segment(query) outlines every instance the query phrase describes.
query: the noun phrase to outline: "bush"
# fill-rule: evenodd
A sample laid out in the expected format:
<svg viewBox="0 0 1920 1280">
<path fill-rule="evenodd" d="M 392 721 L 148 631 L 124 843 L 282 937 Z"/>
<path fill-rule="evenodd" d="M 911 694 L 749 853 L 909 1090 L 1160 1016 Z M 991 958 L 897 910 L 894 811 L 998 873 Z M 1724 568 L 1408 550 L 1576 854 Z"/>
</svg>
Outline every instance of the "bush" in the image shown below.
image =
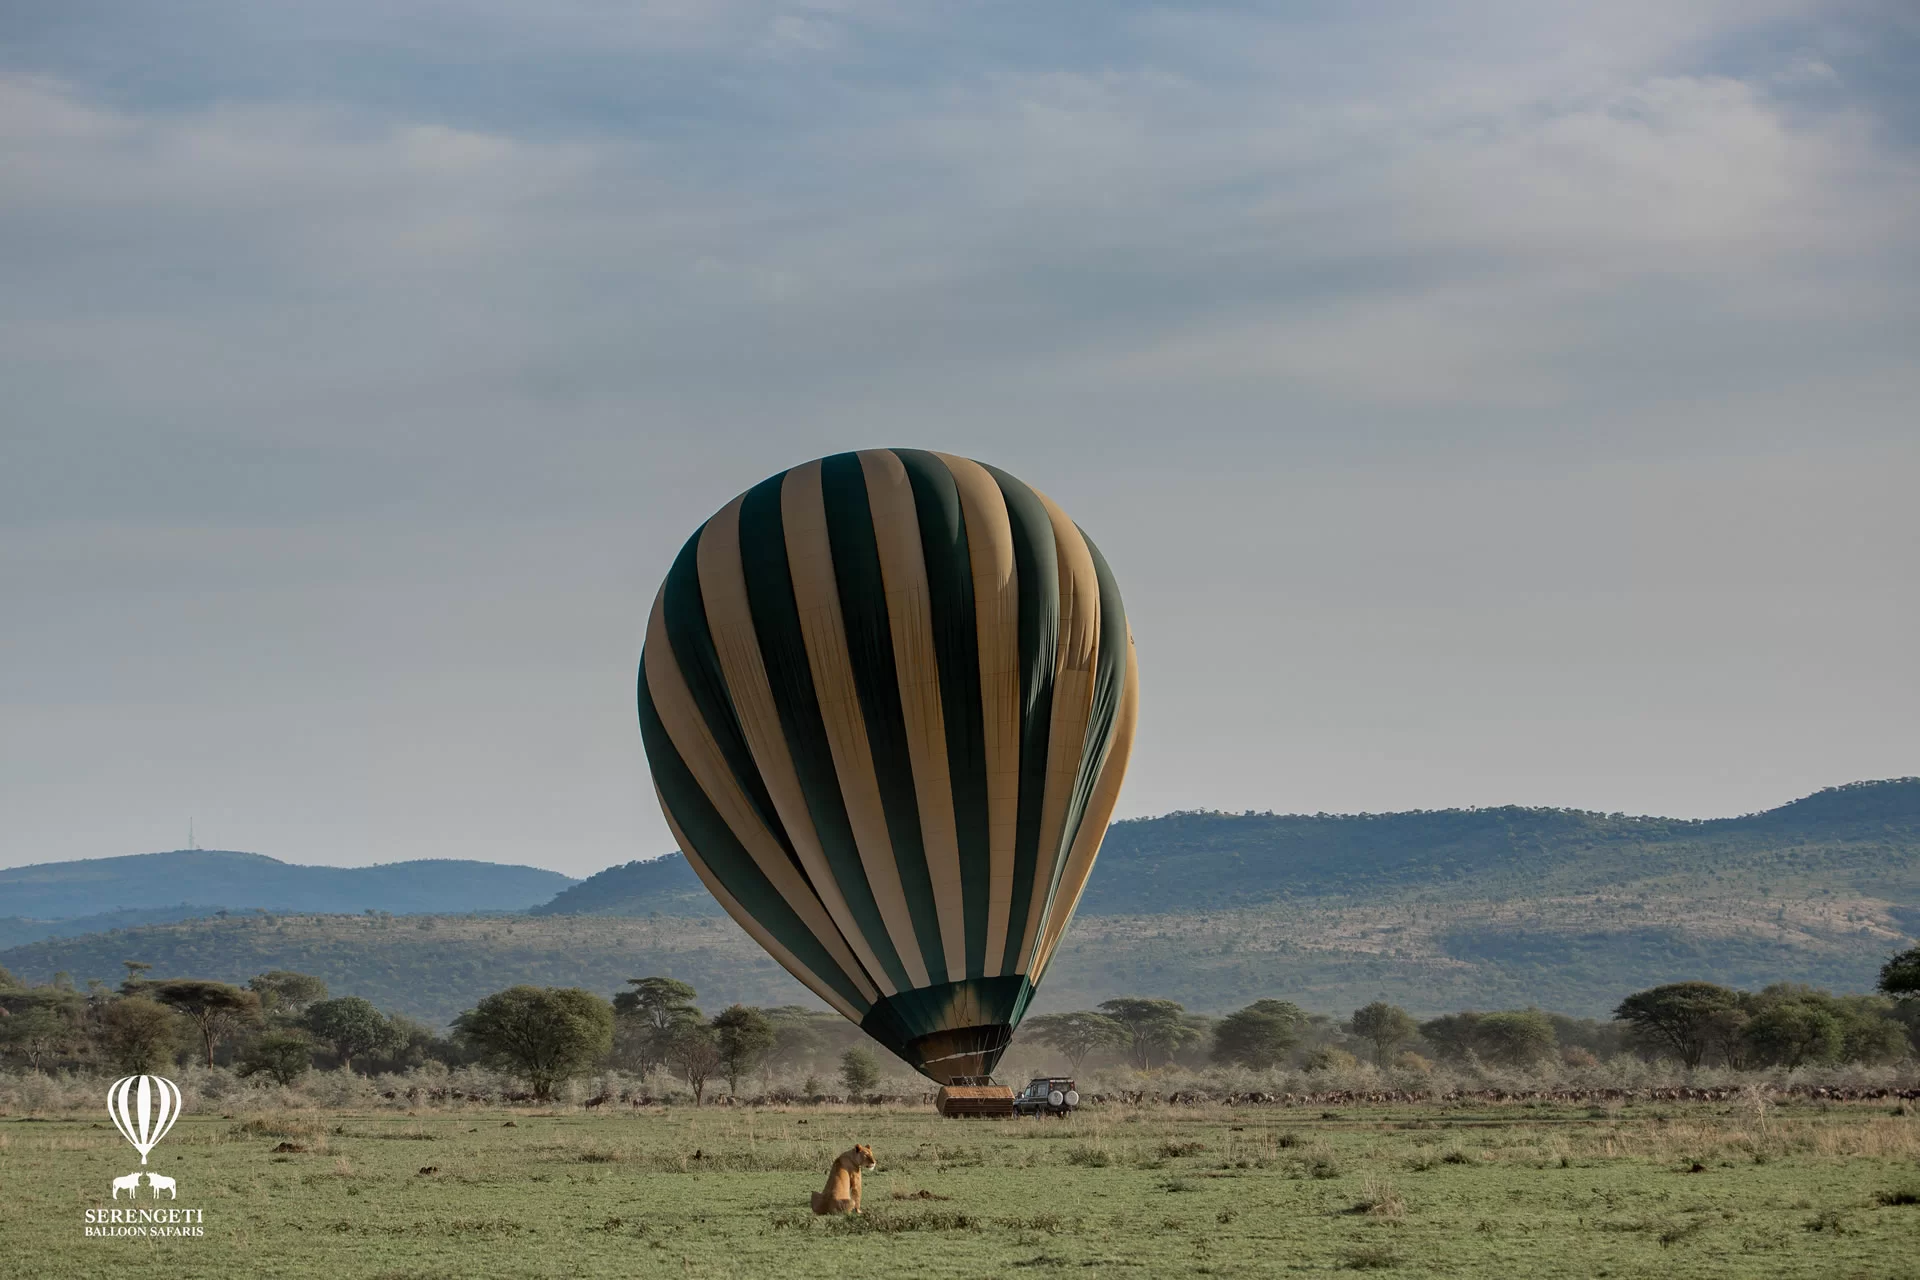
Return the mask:
<svg viewBox="0 0 1920 1280">
<path fill-rule="evenodd" d="M 101 1016 L 101 1042 L 111 1060 L 128 1072 L 147 1073 L 171 1062 L 178 1048 L 178 1019 L 172 1010 L 146 997 L 128 997 L 111 1002 Z"/>
<path fill-rule="evenodd" d="M 610 1002 L 580 988 L 542 988 L 522 984 L 487 997 L 455 1022 L 460 1034 L 495 1060 L 525 1075 L 537 1100 L 550 1100 L 556 1084 L 584 1072 L 607 1056 L 611 1049 L 614 1014 Z"/>
<path fill-rule="evenodd" d="M 319 1041 L 332 1049 L 343 1067 L 351 1069 L 354 1056 L 390 1051 L 401 1042 L 401 1034 L 391 1021 L 368 1001 L 359 997 L 351 996 L 315 1002 L 305 1012 L 305 1026 Z"/>
<path fill-rule="evenodd" d="M 271 1032 L 255 1038 L 243 1051 L 236 1065 L 235 1073 L 244 1079 L 261 1074 L 269 1075 L 281 1086 L 288 1086 L 310 1069 L 312 1055 L 311 1044 L 304 1036 L 291 1032 Z"/>
<path fill-rule="evenodd" d="M 1302 1065 L 1305 1070 L 1311 1072 L 1330 1072 L 1351 1070 L 1358 1067 L 1359 1061 L 1356 1056 L 1344 1050 L 1329 1046 L 1324 1046 L 1311 1051 L 1303 1060 Z"/>
<path fill-rule="evenodd" d="M 848 1050 L 841 1059 L 840 1077 L 847 1095 L 861 1097 L 871 1094 L 878 1085 L 879 1075 L 878 1065 L 872 1053 L 863 1047 L 857 1046 Z"/>
<path fill-rule="evenodd" d="M 1215 1062 L 1241 1065 L 1254 1070 L 1267 1070 L 1284 1060 L 1298 1041 L 1307 1016 L 1291 1002 L 1267 999 L 1258 1001 L 1227 1016 L 1215 1029 L 1212 1056 Z"/>
</svg>

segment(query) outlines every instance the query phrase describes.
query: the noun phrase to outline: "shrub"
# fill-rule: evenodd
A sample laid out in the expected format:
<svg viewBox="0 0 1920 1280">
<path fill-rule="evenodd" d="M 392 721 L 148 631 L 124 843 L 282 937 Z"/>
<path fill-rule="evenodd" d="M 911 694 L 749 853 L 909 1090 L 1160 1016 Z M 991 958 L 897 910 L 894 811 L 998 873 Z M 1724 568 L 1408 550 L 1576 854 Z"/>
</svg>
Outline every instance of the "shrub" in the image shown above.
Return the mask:
<svg viewBox="0 0 1920 1280">
<path fill-rule="evenodd" d="M 864 1096 L 872 1093 L 879 1083 L 878 1065 L 872 1053 L 861 1045 L 847 1050 L 841 1059 L 840 1078 L 847 1093 L 852 1096 Z"/>
<path fill-rule="evenodd" d="M 305 1037 L 291 1032 L 270 1032 L 258 1037 L 248 1045 L 237 1061 L 235 1073 L 244 1079 L 261 1074 L 269 1075 L 281 1086 L 288 1086 L 311 1068 L 311 1045 Z"/>
<path fill-rule="evenodd" d="M 130 1072 L 145 1073 L 171 1061 L 178 1046 L 176 1016 L 171 1010 L 154 1001 L 141 997 L 129 997 L 112 1002 L 101 1016 L 103 1046 L 116 1064 Z"/>
<path fill-rule="evenodd" d="M 1345 1071 L 1355 1069 L 1360 1061 L 1352 1054 L 1344 1050 L 1329 1046 L 1324 1046 L 1311 1051 L 1304 1059 L 1302 1065 L 1306 1071 L 1313 1072 Z"/>
<path fill-rule="evenodd" d="M 592 1067 L 610 1052 L 614 1017 L 611 1005 L 599 996 L 577 988 L 541 988 L 523 984 L 487 997 L 455 1022 L 462 1036 L 526 1077 L 537 1100 L 550 1100 L 557 1084 Z"/>
</svg>

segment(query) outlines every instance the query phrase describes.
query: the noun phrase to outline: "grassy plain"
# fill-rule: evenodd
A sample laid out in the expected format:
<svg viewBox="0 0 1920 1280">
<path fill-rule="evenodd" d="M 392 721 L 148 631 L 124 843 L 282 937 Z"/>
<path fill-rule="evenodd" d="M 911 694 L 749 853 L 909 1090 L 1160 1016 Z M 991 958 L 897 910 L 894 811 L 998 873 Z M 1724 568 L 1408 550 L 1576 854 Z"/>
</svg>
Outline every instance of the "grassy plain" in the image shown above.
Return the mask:
<svg viewBox="0 0 1920 1280">
<path fill-rule="evenodd" d="M 83 1112 L 0 1117 L 0 1193 L 7 1205 L 0 1275 L 56 1280 L 113 1274 L 164 1277 L 710 1277 L 1267 1276 L 1364 1270 L 1411 1276 L 1899 1277 L 1920 1270 L 1920 1118 L 1884 1104 L 1676 1105 L 1579 1108 L 1483 1104 L 1373 1108 L 1089 1108 L 1071 1121 L 944 1121 L 924 1109 L 819 1107 L 605 1112 L 452 1107 L 187 1116 L 154 1152 L 153 1168 L 177 1179 L 180 1206 L 204 1209 L 205 1237 L 185 1240 L 83 1239 L 82 1212 L 108 1206 L 109 1180 L 135 1167 L 133 1152 L 102 1118 Z M 870 1141 L 879 1156 L 860 1219 L 814 1219 L 806 1207 L 834 1153 Z"/>
</svg>

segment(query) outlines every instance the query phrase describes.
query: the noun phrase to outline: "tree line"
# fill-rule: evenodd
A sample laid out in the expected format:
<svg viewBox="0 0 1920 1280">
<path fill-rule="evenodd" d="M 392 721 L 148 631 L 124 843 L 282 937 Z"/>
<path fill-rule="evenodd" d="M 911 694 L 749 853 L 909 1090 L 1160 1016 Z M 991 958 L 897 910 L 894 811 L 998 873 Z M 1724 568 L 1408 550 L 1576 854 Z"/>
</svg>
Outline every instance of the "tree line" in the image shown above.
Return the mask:
<svg viewBox="0 0 1920 1280">
<path fill-rule="evenodd" d="M 196 978 L 149 979 L 145 962 L 125 961 L 126 979 L 115 989 L 96 979 L 80 990 L 62 973 L 50 984 L 26 987 L 0 968 L 0 1053 L 12 1064 L 35 1070 L 74 1071 L 111 1068 L 133 1072 L 155 1071 L 188 1058 L 231 1069 L 241 1077 L 263 1076 L 287 1084 L 317 1064 L 369 1072 L 402 1070 L 434 1060 L 457 1063 L 473 1060 L 472 1051 L 415 1020 L 381 1010 L 358 996 L 333 997 L 323 979 L 280 969 L 257 975 L 241 985 Z"/>
<path fill-rule="evenodd" d="M 373 1074 L 438 1062 L 451 1066 L 485 1062 L 526 1078 L 535 1097 L 545 1100 L 565 1081 L 604 1066 L 645 1076 L 664 1068 L 686 1083 L 699 1103 L 717 1079 L 735 1093 L 754 1072 L 827 1063 L 833 1077 L 848 1094 L 870 1094 L 879 1081 L 880 1065 L 858 1031 L 832 1013 L 796 1007 L 730 1006 L 709 1018 L 699 1010 L 692 985 L 667 977 L 637 977 L 610 999 L 583 989 L 518 985 L 487 996 L 455 1020 L 448 1036 L 356 996 L 333 997 L 323 979 L 283 969 L 258 974 L 241 986 L 202 978 L 148 979 L 146 963 L 126 961 L 126 979 L 115 989 L 96 979 L 81 990 L 62 974 L 51 984 L 27 987 L 0 968 L 0 1058 L 29 1070 L 154 1072 L 188 1059 L 287 1086 L 317 1066 Z M 805 1093 L 824 1092 L 819 1076 L 808 1076 Z"/>
<path fill-rule="evenodd" d="M 1218 1020 L 1188 1012 L 1176 1001 L 1145 997 L 1116 997 L 1091 1010 L 1035 1016 L 1023 1023 L 1022 1035 L 1060 1052 L 1078 1072 L 1090 1061 L 1124 1062 L 1143 1071 L 1175 1064 L 1195 1068 L 1211 1064 L 1265 1070 L 1292 1065 L 1310 1070 L 1356 1064 L 1363 1056 L 1379 1066 L 1423 1067 L 1437 1061 L 1531 1068 L 1555 1059 L 1576 1067 L 1624 1053 L 1675 1061 L 1690 1070 L 1709 1063 L 1734 1069 L 1890 1062 L 1920 1051 L 1920 946 L 1893 956 L 1882 969 L 1877 994 L 1837 996 L 1802 984 L 1778 983 L 1753 993 L 1704 982 L 1667 983 L 1626 997 L 1608 1022 L 1531 1009 L 1462 1012 L 1421 1020 L 1384 1000 L 1367 1004 L 1342 1022 L 1281 999 L 1261 999 Z"/>
<path fill-rule="evenodd" d="M 116 990 L 95 979 L 82 992 L 61 974 L 48 986 L 25 987 L 0 968 L 0 1055 L 31 1070 L 157 1070 L 188 1057 L 286 1086 L 318 1065 L 370 1074 L 437 1063 L 483 1063 L 517 1073 L 543 1101 L 567 1080 L 607 1067 L 646 1077 L 663 1068 L 688 1086 L 698 1106 L 719 1079 L 733 1095 L 756 1073 L 809 1069 L 802 1094 L 822 1094 L 822 1063 L 847 1095 L 869 1095 L 879 1082 L 879 1063 L 858 1029 L 831 1013 L 796 1007 L 730 1006 L 709 1017 L 700 1010 L 693 986 L 666 976 L 635 977 L 609 999 L 583 989 L 518 985 L 487 996 L 457 1018 L 447 1036 L 353 996 L 333 997 L 322 979 L 281 969 L 259 974 L 241 986 L 197 978 L 148 979 L 144 962 L 126 961 L 126 977 Z M 1786 982 L 1751 993 L 1700 981 L 1665 984 L 1627 996 L 1606 1023 L 1533 1009 L 1460 1012 L 1423 1020 L 1386 1001 L 1372 1002 L 1340 1021 L 1281 999 L 1262 999 L 1218 1019 L 1191 1013 L 1171 999 L 1127 995 L 1087 1010 L 1029 1017 L 1019 1037 L 1061 1053 L 1077 1072 L 1102 1056 L 1147 1071 L 1170 1065 L 1326 1069 L 1357 1065 L 1363 1056 L 1381 1067 L 1425 1068 L 1434 1060 L 1531 1068 L 1556 1059 L 1576 1067 L 1627 1052 L 1675 1061 L 1690 1070 L 1707 1063 L 1738 1069 L 1894 1061 L 1920 1049 L 1920 946 L 1889 959 L 1874 995 L 1840 996 Z"/>
</svg>

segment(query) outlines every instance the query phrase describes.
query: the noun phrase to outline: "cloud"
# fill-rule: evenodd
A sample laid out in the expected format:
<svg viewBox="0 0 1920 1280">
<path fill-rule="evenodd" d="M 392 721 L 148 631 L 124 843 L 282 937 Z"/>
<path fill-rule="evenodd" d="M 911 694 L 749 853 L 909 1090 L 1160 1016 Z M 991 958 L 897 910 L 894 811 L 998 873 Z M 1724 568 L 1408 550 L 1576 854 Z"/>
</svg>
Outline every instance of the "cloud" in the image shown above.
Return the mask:
<svg viewBox="0 0 1920 1280">
<path fill-rule="evenodd" d="M 290 756 L 315 777 L 374 743 L 441 812 L 410 816 L 397 783 L 360 780 L 355 821 L 394 823 L 386 851 L 525 848 L 566 792 L 597 836 L 582 871 L 663 839 L 622 771 L 638 767 L 622 704 L 632 620 L 673 546 L 722 499 L 778 467 L 846 445 L 926 442 L 998 459 L 1051 487 L 1121 564 L 1168 697 L 1137 793 L 1158 803 L 1281 802 L 1258 777 L 1320 768 L 1307 808 L 1441 801 L 1408 765 L 1366 791 L 1364 755 L 1270 754 L 1221 689 L 1265 677 L 1258 629 L 1302 578 L 1271 585 L 1291 546 L 1312 548 L 1311 573 L 1418 601 L 1425 576 L 1373 578 L 1410 537 L 1479 566 L 1484 615 L 1453 620 L 1434 679 L 1483 688 L 1471 651 L 1502 652 L 1498 620 L 1526 612 L 1557 555 L 1625 575 L 1613 619 L 1556 614 L 1525 634 L 1571 643 L 1653 624 L 1671 601 L 1657 559 L 1592 542 L 1590 521 L 1634 493 L 1649 495 L 1642 527 L 1722 548 L 1704 529 L 1755 527 L 1740 477 L 1821 474 L 1790 523 L 1812 560 L 1859 549 L 1847 478 L 1911 475 L 1920 188 L 1909 92 L 1875 60 L 1906 37 L 1899 9 L 1783 3 L 1268 11 L 1254 6 L 814 4 L 299 6 L 260 22 L 212 1 L 163 13 L 145 5 L 18 14 L 0 73 L 0 364 L 11 412 L 0 442 L 0 590 L 33 606 L 34 625 L 0 639 L 1 708 L 20 785 L 127 786 L 129 823 L 176 794 L 247 778 L 263 795 L 243 820 L 325 852 L 272 814 L 312 809 L 239 752 L 213 748 L 168 776 L 159 728 L 90 749 L 116 705 L 202 720 L 244 740 L 251 698 L 308 727 Z M 1353 599 L 1316 590 L 1296 625 L 1326 688 L 1314 724 L 1391 722 L 1373 663 L 1439 661 L 1391 642 L 1426 625 L 1408 614 L 1356 638 Z M 1239 634 L 1196 613 L 1246 583 L 1261 584 Z M 1232 526 L 1220 492 L 1315 517 Z M 1732 577 L 1789 573 L 1776 542 L 1754 538 Z M 1495 744 L 1458 758 L 1496 781 L 1527 774 Z M 1489 554 L 1513 522 L 1526 526 L 1538 562 Z M 1782 654 L 1812 661 L 1811 634 L 1785 627 Z M 58 842 L 62 813 L 41 803 L 32 829 Z M 1851 725 L 1865 744 L 1899 736 L 1869 716 Z M 1492 458 L 1523 478 L 1494 484 L 1474 469 Z M 464 705 L 481 674 L 503 705 Z"/>
</svg>

